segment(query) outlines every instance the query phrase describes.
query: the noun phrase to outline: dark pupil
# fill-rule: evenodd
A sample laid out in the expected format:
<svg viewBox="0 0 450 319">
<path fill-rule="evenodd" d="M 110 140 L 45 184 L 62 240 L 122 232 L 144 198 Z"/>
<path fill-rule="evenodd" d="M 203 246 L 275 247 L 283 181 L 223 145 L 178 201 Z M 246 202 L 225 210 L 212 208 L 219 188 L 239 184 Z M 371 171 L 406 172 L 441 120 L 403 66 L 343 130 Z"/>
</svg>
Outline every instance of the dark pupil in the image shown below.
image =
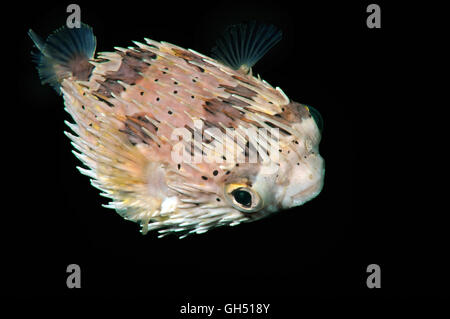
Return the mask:
<svg viewBox="0 0 450 319">
<path fill-rule="evenodd" d="M 232 192 L 232 194 L 237 202 L 246 207 L 250 207 L 251 205 L 251 194 L 248 192 L 243 190 L 237 189 Z"/>
</svg>

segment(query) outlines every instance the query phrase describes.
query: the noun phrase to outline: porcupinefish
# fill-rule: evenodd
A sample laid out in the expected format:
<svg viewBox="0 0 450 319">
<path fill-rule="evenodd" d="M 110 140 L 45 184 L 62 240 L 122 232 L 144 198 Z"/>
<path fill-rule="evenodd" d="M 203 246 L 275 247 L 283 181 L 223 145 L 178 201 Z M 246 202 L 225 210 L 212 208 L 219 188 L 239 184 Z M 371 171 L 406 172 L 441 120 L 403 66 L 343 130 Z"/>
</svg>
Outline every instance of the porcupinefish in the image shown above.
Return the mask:
<svg viewBox="0 0 450 319">
<path fill-rule="evenodd" d="M 250 23 L 231 26 L 218 41 L 210 57 L 166 42 L 159 42 L 145 38 L 145 44 L 134 41 L 135 46 L 126 48 L 115 47 L 115 52 L 99 52 L 95 58 L 96 40 L 91 27 L 84 24 L 79 28 L 62 27 L 43 40 L 30 29 L 29 35 L 39 51 L 33 54 L 42 83 L 50 84 L 64 99 L 66 109 L 75 123 L 65 122 L 73 133 L 65 132 L 72 142 L 74 153 L 84 166 L 77 169 L 92 179 L 90 183 L 112 201 L 104 207 L 115 209 L 125 219 L 139 223 L 143 234 L 151 230 L 159 231 L 159 237 L 176 232 L 181 238 L 194 233 L 202 233 L 217 226 L 234 225 L 259 219 L 275 212 L 299 206 L 317 196 L 322 189 L 324 177 L 324 162 L 318 151 L 321 134 L 322 118 L 317 110 L 289 99 L 282 90 L 253 75 L 252 66 L 281 39 L 281 32 L 272 25 Z"/>
</svg>

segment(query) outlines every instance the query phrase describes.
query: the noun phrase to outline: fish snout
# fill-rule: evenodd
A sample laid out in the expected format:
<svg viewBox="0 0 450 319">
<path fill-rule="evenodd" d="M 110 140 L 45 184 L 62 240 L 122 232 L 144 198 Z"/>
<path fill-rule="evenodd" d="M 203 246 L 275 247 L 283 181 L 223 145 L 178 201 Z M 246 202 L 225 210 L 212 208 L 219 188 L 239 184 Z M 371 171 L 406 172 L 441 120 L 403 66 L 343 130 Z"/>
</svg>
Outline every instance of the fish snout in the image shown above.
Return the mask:
<svg viewBox="0 0 450 319">
<path fill-rule="evenodd" d="M 307 161 L 304 161 L 293 167 L 290 178 L 289 185 L 287 186 L 281 206 L 285 209 L 301 205 L 317 196 L 321 191 L 324 183 L 325 167 L 323 158 L 318 154 L 314 154 L 309 156 Z"/>
</svg>

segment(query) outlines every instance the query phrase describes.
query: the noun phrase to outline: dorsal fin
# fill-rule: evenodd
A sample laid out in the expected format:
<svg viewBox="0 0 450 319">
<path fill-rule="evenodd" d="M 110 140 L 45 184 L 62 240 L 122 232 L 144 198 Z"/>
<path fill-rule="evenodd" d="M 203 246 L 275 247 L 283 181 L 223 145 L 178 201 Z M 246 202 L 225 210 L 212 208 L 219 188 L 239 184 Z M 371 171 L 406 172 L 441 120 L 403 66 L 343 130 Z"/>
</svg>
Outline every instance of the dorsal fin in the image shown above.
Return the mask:
<svg viewBox="0 0 450 319">
<path fill-rule="evenodd" d="M 259 24 L 254 21 L 247 24 L 239 24 L 230 26 L 216 42 L 216 46 L 212 50 L 212 57 L 226 65 L 236 70 L 240 70 L 245 74 L 249 73 L 250 69 L 260 59 L 277 43 L 282 39 L 282 32 L 273 25 Z"/>
</svg>

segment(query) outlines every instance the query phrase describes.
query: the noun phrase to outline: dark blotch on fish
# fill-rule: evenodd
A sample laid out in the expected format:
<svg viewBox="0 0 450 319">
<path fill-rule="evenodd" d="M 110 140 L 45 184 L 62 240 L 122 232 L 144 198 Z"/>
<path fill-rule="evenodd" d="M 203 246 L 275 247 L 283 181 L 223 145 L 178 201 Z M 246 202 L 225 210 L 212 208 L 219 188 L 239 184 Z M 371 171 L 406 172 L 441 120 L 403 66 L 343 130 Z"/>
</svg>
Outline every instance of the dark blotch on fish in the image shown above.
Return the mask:
<svg viewBox="0 0 450 319">
<path fill-rule="evenodd" d="M 112 97 L 111 92 L 118 95 L 125 89 L 116 81 L 119 80 L 130 85 L 135 85 L 135 83 L 143 77 L 138 73 L 145 71 L 151 64 L 142 61 L 144 60 L 148 60 L 156 57 L 156 54 L 147 52 L 142 52 L 135 48 L 136 51 L 130 50 L 125 53 L 123 52 L 116 52 L 122 56 L 122 61 L 118 71 L 111 71 L 106 73 L 104 82 L 99 82 L 101 87 L 96 91 L 107 97 Z"/>
</svg>

